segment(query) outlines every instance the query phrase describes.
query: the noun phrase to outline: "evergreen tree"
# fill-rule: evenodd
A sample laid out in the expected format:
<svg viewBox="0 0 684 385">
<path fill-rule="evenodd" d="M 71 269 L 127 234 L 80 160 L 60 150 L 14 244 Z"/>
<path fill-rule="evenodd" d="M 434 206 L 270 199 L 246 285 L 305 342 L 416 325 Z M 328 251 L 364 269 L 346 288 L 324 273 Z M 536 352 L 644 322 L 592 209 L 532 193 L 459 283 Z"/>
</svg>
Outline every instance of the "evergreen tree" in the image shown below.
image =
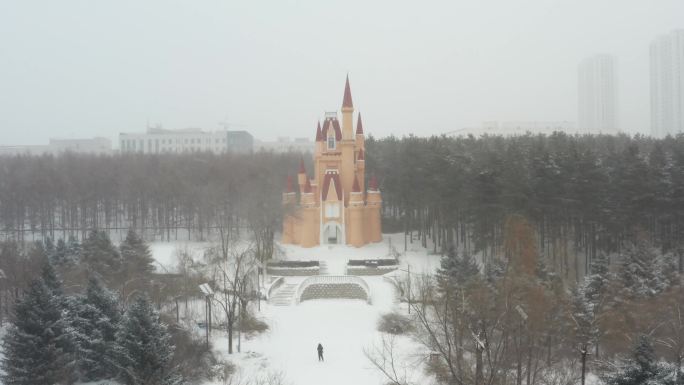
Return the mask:
<svg viewBox="0 0 684 385">
<path fill-rule="evenodd" d="M 78 363 L 82 379 L 89 381 L 111 378 L 116 375 L 113 363 L 116 344 L 116 333 L 120 315 L 116 298 L 112 293 L 102 286 L 96 278 L 90 278 L 85 295 L 74 298 L 74 312 L 72 325 L 78 337 L 79 358 Z"/>
<path fill-rule="evenodd" d="M 3 346 L 5 357 L 2 361 L 2 368 L 5 373 L 3 380 L 6 385 L 52 385 L 68 379 L 71 366 L 71 343 L 66 324 L 59 301 L 54 295 L 54 289 L 48 286 L 42 278 L 31 283 L 25 296 L 18 301 L 15 307 L 16 320 L 9 329 L 3 341 Z"/>
<path fill-rule="evenodd" d="M 109 284 L 112 284 L 116 276 L 120 272 L 121 266 L 121 258 L 116 248 L 112 243 L 108 235 L 104 231 L 93 230 L 89 234 L 86 240 L 83 242 L 81 255 L 83 263 L 97 276 Z"/>
<path fill-rule="evenodd" d="M 50 263 L 54 266 L 59 268 L 66 267 L 71 265 L 67 259 L 67 246 L 63 239 L 60 238 L 57 242 L 56 246 L 54 248 L 53 252 L 48 256 Z"/>
<path fill-rule="evenodd" d="M 147 244 L 137 235 L 133 229 L 129 229 L 126 237 L 124 241 L 120 246 L 120 251 L 122 262 L 122 281 L 149 276 L 154 270 L 154 260 Z M 132 290 L 125 290 L 129 292 Z"/>
<path fill-rule="evenodd" d="M 662 283 L 657 273 L 657 259 L 654 251 L 647 242 L 641 241 L 635 245 L 629 246 L 621 256 L 621 263 L 618 278 L 625 299 L 630 299 L 650 297 L 654 296 L 662 290 Z"/>
<path fill-rule="evenodd" d="M 680 285 L 681 281 L 681 277 L 678 270 L 677 258 L 674 253 L 670 252 L 662 255 L 658 261 L 658 272 L 657 276 L 660 277 L 659 283 L 661 291 Z"/>
<path fill-rule="evenodd" d="M 437 274 L 437 278 L 441 289 L 445 290 L 449 287 L 454 287 L 463 288 L 469 281 L 478 276 L 480 272 L 478 264 L 469 254 L 463 253 L 459 254 L 453 246 L 449 248 L 447 254 L 440 260 L 440 268 Z"/>
<path fill-rule="evenodd" d="M 81 259 L 82 249 L 81 245 L 75 237 L 70 236 L 66 246 L 67 249 L 65 254 L 65 258 L 69 264 L 74 265 L 79 263 Z"/>
<path fill-rule="evenodd" d="M 607 290 L 610 279 L 609 264 L 609 260 L 604 253 L 599 253 L 591 262 L 589 275 L 585 276 L 584 292 L 587 298 L 595 305 L 599 302 Z"/>
<path fill-rule="evenodd" d="M 658 362 L 649 336 L 641 335 L 636 342 L 631 359 L 623 362 L 616 370 L 605 375 L 604 382 L 608 385 L 680 385 L 684 384 L 684 378 L 678 376 L 678 372 L 674 366 Z"/>
<path fill-rule="evenodd" d="M 121 380 L 128 385 L 173 385 L 182 383 L 180 376 L 176 375 L 170 366 L 175 348 L 171 341 L 171 337 L 166 327 L 160 320 L 159 315 L 154 309 L 148 299 L 143 296 L 138 296 L 135 301 L 126 311 L 121 321 L 116 335 L 118 346 L 116 350 L 116 360 L 120 373 Z"/>
</svg>

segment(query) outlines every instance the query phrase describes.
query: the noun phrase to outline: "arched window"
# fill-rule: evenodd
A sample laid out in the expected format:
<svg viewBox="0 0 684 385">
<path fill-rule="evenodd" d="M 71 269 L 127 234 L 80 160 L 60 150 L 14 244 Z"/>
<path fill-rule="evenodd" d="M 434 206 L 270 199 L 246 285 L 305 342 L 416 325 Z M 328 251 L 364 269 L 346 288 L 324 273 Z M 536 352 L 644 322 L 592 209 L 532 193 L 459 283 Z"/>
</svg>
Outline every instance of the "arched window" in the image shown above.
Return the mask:
<svg viewBox="0 0 684 385">
<path fill-rule="evenodd" d="M 328 136 L 328 150 L 332 150 L 335 149 L 336 144 L 335 143 L 335 137 L 333 136 Z"/>
</svg>

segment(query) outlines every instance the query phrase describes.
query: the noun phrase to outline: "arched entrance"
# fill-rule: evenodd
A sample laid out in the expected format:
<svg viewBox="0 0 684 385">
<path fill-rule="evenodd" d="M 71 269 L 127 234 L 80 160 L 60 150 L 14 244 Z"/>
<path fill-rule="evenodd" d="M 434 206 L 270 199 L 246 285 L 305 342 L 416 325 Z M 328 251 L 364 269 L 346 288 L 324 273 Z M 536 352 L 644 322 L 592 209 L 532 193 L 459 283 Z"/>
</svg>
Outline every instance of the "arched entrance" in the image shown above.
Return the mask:
<svg viewBox="0 0 684 385">
<path fill-rule="evenodd" d="M 330 222 L 325 225 L 323 231 L 323 237 L 322 242 L 325 244 L 343 244 L 344 242 L 341 226 L 335 222 Z"/>
</svg>

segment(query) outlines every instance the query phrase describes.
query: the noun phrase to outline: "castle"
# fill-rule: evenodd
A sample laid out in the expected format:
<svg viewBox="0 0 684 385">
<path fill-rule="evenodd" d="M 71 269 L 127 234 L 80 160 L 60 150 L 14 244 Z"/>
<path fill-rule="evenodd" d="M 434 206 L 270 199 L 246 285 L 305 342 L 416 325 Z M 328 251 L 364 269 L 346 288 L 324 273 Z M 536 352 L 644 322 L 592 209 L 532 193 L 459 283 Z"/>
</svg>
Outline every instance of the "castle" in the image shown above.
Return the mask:
<svg viewBox="0 0 684 385">
<path fill-rule="evenodd" d="M 365 144 L 364 133 L 360 113 L 354 131 L 353 122 L 354 110 L 348 77 L 347 77 L 341 111 L 342 115 L 341 127 L 336 112 L 326 113 L 323 125 L 319 122 L 316 129 L 313 178 L 309 177 L 303 161 L 300 164 L 297 181 L 299 186 L 299 200 L 294 189 L 292 178 L 288 176 L 287 189 L 283 196 L 286 213 L 283 221 L 282 244 L 297 244 L 303 247 L 311 247 L 324 244 L 344 244 L 360 247 L 368 243 L 382 241 L 381 233 L 380 210 L 382 201 L 376 178 L 371 177 L 366 188 L 365 182 Z"/>
</svg>

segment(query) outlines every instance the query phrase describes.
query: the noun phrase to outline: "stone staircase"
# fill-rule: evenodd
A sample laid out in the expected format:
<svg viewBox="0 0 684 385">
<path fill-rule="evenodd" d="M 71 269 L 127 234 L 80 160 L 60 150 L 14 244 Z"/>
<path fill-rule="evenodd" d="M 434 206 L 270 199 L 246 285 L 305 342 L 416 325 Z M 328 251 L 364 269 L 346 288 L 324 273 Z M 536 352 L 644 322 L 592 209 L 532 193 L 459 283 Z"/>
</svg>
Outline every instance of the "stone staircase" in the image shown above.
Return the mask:
<svg viewBox="0 0 684 385">
<path fill-rule="evenodd" d="M 269 299 L 269 303 L 276 306 L 290 306 L 293 302 L 293 298 L 299 284 L 285 284 Z"/>
<path fill-rule="evenodd" d="M 328 263 L 325 261 L 321 260 L 320 262 L 319 260 L 319 275 L 329 275 Z"/>
</svg>

